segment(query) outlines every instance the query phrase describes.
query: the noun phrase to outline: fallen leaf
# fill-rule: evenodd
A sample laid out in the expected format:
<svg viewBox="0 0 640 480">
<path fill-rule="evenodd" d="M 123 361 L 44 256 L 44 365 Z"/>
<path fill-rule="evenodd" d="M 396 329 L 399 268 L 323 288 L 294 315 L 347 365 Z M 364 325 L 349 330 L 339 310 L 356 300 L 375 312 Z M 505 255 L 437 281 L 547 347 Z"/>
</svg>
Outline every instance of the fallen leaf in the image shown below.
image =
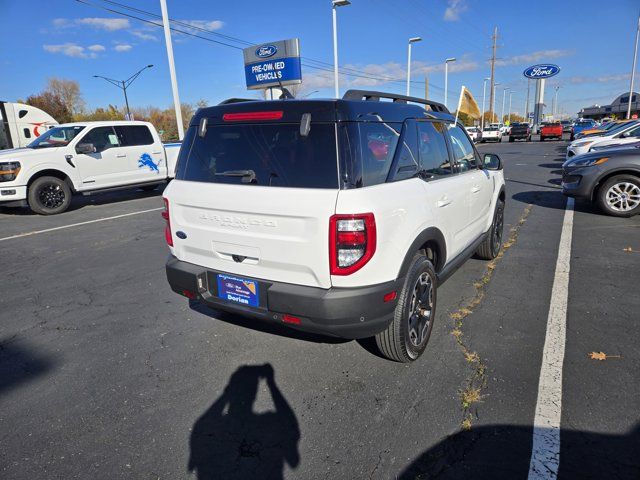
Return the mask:
<svg viewBox="0 0 640 480">
<path fill-rule="evenodd" d="M 602 361 L 607 359 L 610 358 L 621 358 L 621 356 L 619 355 L 608 355 L 601 351 L 602 352 L 591 352 L 589 353 L 589 357 L 594 360 Z"/>
<path fill-rule="evenodd" d="M 627 248 L 623 248 L 623 250 L 624 252 L 633 253 L 633 249 L 630 247 L 625 247 Z"/>
</svg>

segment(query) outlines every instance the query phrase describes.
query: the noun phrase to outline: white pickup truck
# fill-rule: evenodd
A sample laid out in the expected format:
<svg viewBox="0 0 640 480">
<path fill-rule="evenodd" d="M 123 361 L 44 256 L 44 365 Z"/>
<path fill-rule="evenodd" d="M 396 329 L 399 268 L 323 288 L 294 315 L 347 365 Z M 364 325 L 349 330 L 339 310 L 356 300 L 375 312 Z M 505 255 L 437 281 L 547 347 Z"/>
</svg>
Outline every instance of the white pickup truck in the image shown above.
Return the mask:
<svg viewBox="0 0 640 480">
<path fill-rule="evenodd" d="M 63 124 L 46 131 L 25 148 L 0 151 L 0 206 L 29 206 L 33 212 L 45 215 L 62 213 L 69 207 L 72 195 L 76 193 L 85 195 L 112 190 L 131 188 L 151 190 L 173 178 L 180 144 L 163 144 L 153 125 L 147 122 L 129 121 L 110 121 Z"/>
</svg>

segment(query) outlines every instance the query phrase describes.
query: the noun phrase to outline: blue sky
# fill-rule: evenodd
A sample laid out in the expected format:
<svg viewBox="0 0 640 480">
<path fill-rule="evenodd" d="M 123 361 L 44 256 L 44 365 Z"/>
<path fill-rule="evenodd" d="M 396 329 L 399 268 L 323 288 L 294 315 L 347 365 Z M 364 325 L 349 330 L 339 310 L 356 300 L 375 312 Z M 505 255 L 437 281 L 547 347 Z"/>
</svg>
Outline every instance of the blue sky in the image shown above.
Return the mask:
<svg viewBox="0 0 640 480">
<path fill-rule="evenodd" d="M 461 85 L 466 85 L 481 103 L 483 78 L 489 76 L 490 38 L 495 25 L 500 33 L 496 81 L 513 89 L 512 110 L 523 112 L 527 86 L 521 70 L 535 63 L 556 63 L 563 71 L 548 82 L 546 104 L 551 106 L 551 89 L 559 83 L 559 108 L 572 114 L 584 106 L 607 103 L 628 88 L 639 3 L 635 0 L 565 2 L 538 0 L 534 2 L 474 0 L 352 0 L 352 5 L 338 9 L 339 65 L 355 75 L 341 75 L 341 92 L 348 88 L 366 88 L 405 93 L 407 38 L 421 35 L 423 41 L 414 45 L 412 57 L 412 79 L 421 82 L 428 75 L 432 100 L 443 101 L 444 72 L 443 63 L 446 57 L 457 57 L 449 72 L 449 104 L 454 106 Z M 128 92 L 132 106 L 155 105 L 165 107 L 173 104 L 162 28 L 96 7 L 101 6 L 156 22 L 155 17 L 101 0 L 84 0 L 93 6 L 70 0 L 42 1 L 0 0 L 3 24 L 0 35 L 0 98 L 11 102 L 42 90 L 49 76 L 78 80 L 89 107 L 123 103 L 120 90 L 92 76 L 96 74 L 122 80 L 150 62 L 156 66 L 144 72 Z M 312 93 L 313 98 L 333 96 L 333 83 L 331 70 L 332 60 L 331 0 L 213 1 L 167 0 L 170 17 L 192 26 L 255 44 L 298 36 L 304 63 L 322 68 L 303 67 L 303 94 Z M 202 98 L 213 104 L 225 98 L 255 96 L 255 92 L 247 92 L 244 82 L 242 50 L 201 39 L 174 33 L 174 49 L 181 100 L 190 103 Z M 159 15 L 159 0 L 116 0 L 121 4 Z M 240 47 L 245 44 L 186 26 L 175 25 L 194 34 Z M 424 83 L 413 83 L 412 95 L 424 95 Z M 503 87 L 499 85 L 497 107 L 500 111 Z"/>
</svg>

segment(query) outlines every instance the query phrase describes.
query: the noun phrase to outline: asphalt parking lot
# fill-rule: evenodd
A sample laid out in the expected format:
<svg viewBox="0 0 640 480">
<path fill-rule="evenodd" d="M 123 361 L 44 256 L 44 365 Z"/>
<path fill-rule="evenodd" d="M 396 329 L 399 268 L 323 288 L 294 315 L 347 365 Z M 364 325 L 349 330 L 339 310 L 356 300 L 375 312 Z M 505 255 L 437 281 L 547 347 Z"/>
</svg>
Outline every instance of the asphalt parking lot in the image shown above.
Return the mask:
<svg viewBox="0 0 640 480">
<path fill-rule="evenodd" d="M 164 276 L 165 248 L 160 194 L 131 192 L 76 199 L 71 210 L 57 217 L 37 217 L 24 210 L 0 209 L 0 254 L 3 278 L 0 300 L 0 477 L 5 479 L 72 478 L 182 479 L 245 478 L 402 478 L 527 478 L 534 440 L 534 422 L 550 307 L 560 302 L 556 270 L 566 202 L 558 187 L 565 142 L 481 144 L 480 151 L 498 153 L 504 161 L 507 190 L 504 255 L 493 263 L 472 259 L 439 289 L 437 319 L 427 351 L 414 365 L 400 365 L 378 357 L 367 342 L 344 341 L 301 334 L 230 315 L 204 311 L 171 292 Z M 554 404 L 561 416 L 559 479 L 640 479 L 640 350 L 638 338 L 640 319 L 640 216 L 629 219 L 606 217 L 587 204 L 576 201 L 573 219 L 566 310 L 566 348 L 561 372 L 562 402 Z M 590 352 L 605 352 L 605 360 L 590 359 Z"/>
</svg>

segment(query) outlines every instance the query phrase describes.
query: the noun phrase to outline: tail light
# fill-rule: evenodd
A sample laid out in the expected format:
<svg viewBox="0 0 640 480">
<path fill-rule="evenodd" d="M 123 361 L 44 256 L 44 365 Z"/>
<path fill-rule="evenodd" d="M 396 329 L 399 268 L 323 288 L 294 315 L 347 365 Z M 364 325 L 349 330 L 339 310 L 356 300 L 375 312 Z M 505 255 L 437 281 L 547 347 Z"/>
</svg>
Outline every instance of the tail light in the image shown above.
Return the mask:
<svg viewBox="0 0 640 480">
<path fill-rule="evenodd" d="M 169 246 L 173 247 L 173 242 L 171 228 L 169 210 L 169 202 L 167 198 L 163 198 L 164 206 L 164 210 L 161 214 L 163 218 L 164 218 L 166 222 L 165 231 L 165 240 Z"/>
<path fill-rule="evenodd" d="M 223 114 L 223 121 L 228 122 L 255 121 L 274 120 L 279 120 L 283 118 L 283 111 L 258 111 L 256 112 L 249 112 L 227 113 Z"/>
<path fill-rule="evenodd" d="M 330 217 L 329 245 L 330 249 L 330 271 L 332 275 L 349 275 L 361 269 L 374 255 L 376 247 L 376 227 L 374 215 L 370 213 L 350 215 L 341 214 Z"/>
</svg>

